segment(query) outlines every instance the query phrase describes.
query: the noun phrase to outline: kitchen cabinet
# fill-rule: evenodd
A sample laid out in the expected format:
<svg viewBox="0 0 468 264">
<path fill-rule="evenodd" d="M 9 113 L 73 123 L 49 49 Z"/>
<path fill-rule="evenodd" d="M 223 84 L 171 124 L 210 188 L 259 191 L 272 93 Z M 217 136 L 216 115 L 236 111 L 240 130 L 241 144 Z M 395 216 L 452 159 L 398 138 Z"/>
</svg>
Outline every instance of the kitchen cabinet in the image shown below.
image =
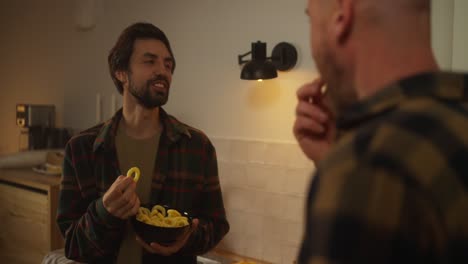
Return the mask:
<svg viewBox="0 0 468 264">
<path fill-rule="evenodd" d="M 0 230 L 0 258 L 3 263 L 32 263 L 36 264 L 41 262 L 43 258 L 49 251 L 63 247 L 64 243 L 55 221 L 60 180 L 59 176 L 42 175 L 34 172 L 29 168 L 25 169 L 0 169 L 0 218 L 2 222 Z"/>
</svg>

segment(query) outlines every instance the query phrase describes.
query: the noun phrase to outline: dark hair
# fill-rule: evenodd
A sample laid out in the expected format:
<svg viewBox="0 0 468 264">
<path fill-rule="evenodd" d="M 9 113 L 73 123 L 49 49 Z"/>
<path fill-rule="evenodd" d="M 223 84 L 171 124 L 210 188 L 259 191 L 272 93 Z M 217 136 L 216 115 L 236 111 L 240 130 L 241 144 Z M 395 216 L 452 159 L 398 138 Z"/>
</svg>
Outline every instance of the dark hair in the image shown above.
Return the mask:
<svg viewBox="0 0 468 264">
<path fill-rule="evenodd" d="M 121 95 L 123 92 L 123 87 L 121 82 L 116 78 L 115 73 L 120 70 L 127 71 L 129 70 L 129 62 L 133 51 L 134 43 L 137 39 L 157 39 L 164 43 L 173 59 L 173 64 L 172 73 L 175 69 L 175 58 L 171 49 L 169 41 L 164 32 L 157 27 L 149 23 L 144 23 L 140 22 L 131 25 L 124 30 L 119 37 L 115 45 L 111 50 L 108 56 L 108 61 L 109 69 L 112 79 Z"/>
</svg>

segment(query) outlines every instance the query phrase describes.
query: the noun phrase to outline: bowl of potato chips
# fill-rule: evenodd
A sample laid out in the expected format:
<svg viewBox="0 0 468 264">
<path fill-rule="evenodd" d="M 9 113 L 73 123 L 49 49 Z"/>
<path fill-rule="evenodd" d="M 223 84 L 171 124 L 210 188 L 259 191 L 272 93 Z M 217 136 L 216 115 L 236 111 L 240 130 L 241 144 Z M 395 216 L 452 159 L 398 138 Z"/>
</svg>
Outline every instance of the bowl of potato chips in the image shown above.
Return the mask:
<svg viewBox="0 0 468 264">
<path fill-rule="evenodd" d="M 166 205 L 141 205 L 137 214 L 131 221 L 136 234 L 144 241 L 149 244 L 155 242 L 164 245 L 169 245 L 175 242 L 179 237 L 190 229 L 192 219 L 187 212 L 179 212 L 178 210 Z"/>
</svg>

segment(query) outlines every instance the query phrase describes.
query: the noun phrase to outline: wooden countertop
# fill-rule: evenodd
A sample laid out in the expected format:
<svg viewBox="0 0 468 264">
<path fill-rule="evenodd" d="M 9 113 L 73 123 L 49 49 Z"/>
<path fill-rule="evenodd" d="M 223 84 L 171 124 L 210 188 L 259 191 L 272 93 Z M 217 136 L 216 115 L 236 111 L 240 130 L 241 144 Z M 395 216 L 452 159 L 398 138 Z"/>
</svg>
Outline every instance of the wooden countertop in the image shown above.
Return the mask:
<svg viewBox="0 0 468 264">
<path fill-rule="evenodd" d="M 224 259 L 225 260 L 229 260 L 230 262 L 228 263 L 235 263 L 243 261 L 249 261 L 253 262 L 257 264 L 270 264 L 272 263 L 263 261 L 253 258 L 245 256 L 242 256 L 232 252 L 223 249 L 217 248 L 214 249 L 205 255 L 207 256 L 207 257 L 216 259 L 216 260 L 221 261 L 215 257 L 220 257 Z"/>
<path fill-rule="evenodd" d="M 16 169 L 0 169 L 0 180 L 3 181 L 15 184 L 23 185 L 45 191 L 49 191 L 52 186 L 60 185 L 60 181 L 61 175 L 47 175 L 38 173 L 33 171 L 32 168 L 18 168 Z"/>
</svg>

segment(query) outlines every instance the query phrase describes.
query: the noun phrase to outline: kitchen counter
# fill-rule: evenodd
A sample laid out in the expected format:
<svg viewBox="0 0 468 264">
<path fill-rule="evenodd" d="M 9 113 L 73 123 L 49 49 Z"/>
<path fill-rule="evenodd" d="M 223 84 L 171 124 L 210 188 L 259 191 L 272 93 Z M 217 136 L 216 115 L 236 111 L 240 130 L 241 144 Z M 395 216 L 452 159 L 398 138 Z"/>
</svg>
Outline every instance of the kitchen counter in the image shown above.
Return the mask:
<svg viewBox="0 0 468 264">
<path fill-rule="evenodd" d="M 4 184 L 14 188 L 39 193 L 47 197 L 48 207 L 46 218 L 49 241 L 49 245 L 47 246 L 47 250 L 54 250 L 63 247 L 63 240 L 56 225 L 55 220 L 59 187 L 60 187 L 60 176 L 48 175 L 40 174 L 35 172 L 30 168 L 22 168 L 20 169 L 0 169 L 0 184 Z M 202 257 L 217 261 L 222 264 L 229 264 L 240 261 L 253 261 L 259 264 L 266 264 L 269 262 L 264 262 L 244 256 L 241 256 L 231 252 L 219 249 L 215 249 L 210 252 L 202 256 Z"/>
<path fill-rule="evenodd" d="M 40 174 L 35 172 L 30 168 L 21 168 L 19 169 L 0 169 L 0 181 L 2 181 L 27 187 L 33 188 L 44 191 L 49 191 L 53 187 L 58 187 L 60 184 L 60 175 L 48 175 Z"/>
<path fill-rule="evenodd" d="M 210 258 L 208 259 L 217 261 L 222 264 L 231 264 L 236 262 L 245 261 L 251 261 L 256 263 L 257 264 L 270 264 L 272 263 L 262 261 L 244 256 L 238 255 L 234 253 L 225 250 L 219 249 L 215 249 L 202 256 L 203 257 Z"/>
</svg>

